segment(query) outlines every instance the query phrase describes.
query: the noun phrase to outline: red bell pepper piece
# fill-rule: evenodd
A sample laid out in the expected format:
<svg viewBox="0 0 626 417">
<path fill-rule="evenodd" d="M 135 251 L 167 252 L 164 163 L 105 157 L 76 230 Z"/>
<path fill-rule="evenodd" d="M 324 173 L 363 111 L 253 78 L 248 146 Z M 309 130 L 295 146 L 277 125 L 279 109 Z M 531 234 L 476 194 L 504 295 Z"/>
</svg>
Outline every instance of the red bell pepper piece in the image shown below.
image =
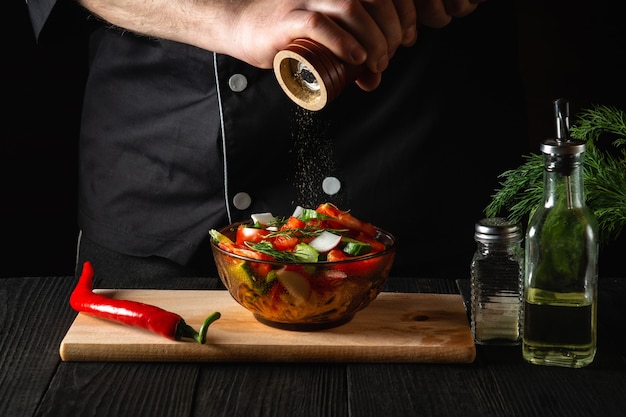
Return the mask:
<svg viewBox="0 0 626 417">
<path fill-rule="evenodd" d="M 206 341 L 206 333 L 210 324 L 221 317 L 220 312 L 214 312 L 206 318 L 198 333 L 182 319 L 179 315 L 165 310 L 153 305 L 130 300 L 123 300 L 115 299 L 93 292 L 93 283 L 94 269 L 89 261 L 84 263 L 82 272 L 78 282 L 70 297 L 70 305 L 74 310 L 108 320 L 125 324 L 130 326 L 142 328 L 161 335 L 173 340 L 180 340 L 184 338 L 192 338 L 203 345 Z"/>
<path fill-rule="evenodd" d="M 340 210 L 334 205 L 330 203 L 322 203 L 315 210 L 319 213 L 329 217 L 329 222 L 334 221 L 347 228 L 364 233 L 367 237 L 373 238 L 376 236 L 377 232 L 376 228 L 370 223 L 364 222 L 353 216 L 347 211 Z"/>
</svg>

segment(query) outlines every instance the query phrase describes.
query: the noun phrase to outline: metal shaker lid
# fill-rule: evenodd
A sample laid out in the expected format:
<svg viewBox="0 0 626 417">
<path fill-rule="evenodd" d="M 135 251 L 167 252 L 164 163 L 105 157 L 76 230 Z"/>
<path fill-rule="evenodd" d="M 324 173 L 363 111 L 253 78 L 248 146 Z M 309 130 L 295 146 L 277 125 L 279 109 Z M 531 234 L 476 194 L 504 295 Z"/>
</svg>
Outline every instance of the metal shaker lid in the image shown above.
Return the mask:
<svg viewBox="0 0 626 417">
<path fill-rule="evenodd" d="M 522 230 L 520 224 L 501 217 L 492 217 L 482 219 L 475 224 L 475 240 L 486 243 L 497 241 L 521 241 L 523 237 Z"/>
</svg>

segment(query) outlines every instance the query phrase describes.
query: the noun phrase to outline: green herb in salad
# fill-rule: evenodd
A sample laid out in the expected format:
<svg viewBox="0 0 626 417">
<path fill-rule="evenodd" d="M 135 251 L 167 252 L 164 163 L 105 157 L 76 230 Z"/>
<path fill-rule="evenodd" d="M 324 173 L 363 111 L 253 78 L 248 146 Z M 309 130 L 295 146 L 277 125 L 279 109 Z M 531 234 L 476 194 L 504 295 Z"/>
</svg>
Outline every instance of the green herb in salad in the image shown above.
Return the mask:
<svg viewBox="0 0 626 417">
<path fill-rule="evenodd" d="M 375 239 L 376 229 L 371 224 L 363 222 L 346 212 L 338 209 L 329 203 L 324 203 L 314 210 L 298 208 L 293 215 L 286 218 L 275 217 L 267 213 L 253 215 L 253 225 L 243 223 L 238 225 L 235 236 L 228 237 L 215 230 L 209 231 L 213 241 L 224 250 L 253 259 L 301 262 L 338 261 L 379 252 L 385 249 L 385 245 Z M 259 221 L 254 219 L 264 219 Z"/>
<path fill-rule="evenodd" d="M 253 250 L 270 256 L 276 260 L 291 262 L 316 262 L 318 259 L 319 253 L 309 245 L 302 243 L 296 245 L 293 251 L 286 251 L 275 249 L 270 241 L 262 241 L 257 243 L 246 243 L 249 248 Z"/>
</svg>

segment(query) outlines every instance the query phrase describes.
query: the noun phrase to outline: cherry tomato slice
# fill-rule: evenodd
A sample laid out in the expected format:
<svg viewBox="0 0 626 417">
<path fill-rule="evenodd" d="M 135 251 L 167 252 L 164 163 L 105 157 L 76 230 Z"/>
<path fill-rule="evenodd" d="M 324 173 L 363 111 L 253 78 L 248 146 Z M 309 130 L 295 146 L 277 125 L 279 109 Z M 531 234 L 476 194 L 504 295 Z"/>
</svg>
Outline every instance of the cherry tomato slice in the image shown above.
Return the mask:
<svg viewBox="0 0 626 417">
<path fill-rule="evenodd" d="M 294 236 L 287 236 L 279 235 L 272 240 L 272 242 L 274 249 L 282 251 L 289 251 L 294 249 L 296 245 L 300 242 L 298 238 Z"/>
<path fill-rule="evenodd" d="M 305 227 L 306 223 L 302 220 L 296 217 L 292 216 L 290 216 L 285 223 L 281 226 L 281 230 L 290 230 L 301 229 Z"/>
<path fill-rule="evenodd" d="M 238 245 L 245 245 L 245 242 L 257 243 L 264 239 L 270 232 L 266 230 L 247 226 L 245 225 L 239 225 L 236 235 L 236 239 L 235 243 Z"/>
</svg>

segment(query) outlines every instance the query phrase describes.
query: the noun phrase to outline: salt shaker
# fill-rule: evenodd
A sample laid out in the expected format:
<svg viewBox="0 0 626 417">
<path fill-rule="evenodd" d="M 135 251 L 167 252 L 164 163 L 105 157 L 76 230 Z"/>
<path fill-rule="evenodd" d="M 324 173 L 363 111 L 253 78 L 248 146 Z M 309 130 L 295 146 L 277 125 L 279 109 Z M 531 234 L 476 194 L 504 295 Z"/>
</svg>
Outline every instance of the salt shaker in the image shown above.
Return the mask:
<svg viewBox="0 0 626 417">
<path fill-rule="evenodd" d="M 504 218 L 495 217 L 483 219 L 476 223 L 474 238 L 478 245 L 471 263 L 471 329 L 476 343 L 486 345 L 518 345 L 521 341 L 522 319 L 524 251 L 521 245 L 523 234 L 519 223 L 513 223 Z"/>
</svg>

